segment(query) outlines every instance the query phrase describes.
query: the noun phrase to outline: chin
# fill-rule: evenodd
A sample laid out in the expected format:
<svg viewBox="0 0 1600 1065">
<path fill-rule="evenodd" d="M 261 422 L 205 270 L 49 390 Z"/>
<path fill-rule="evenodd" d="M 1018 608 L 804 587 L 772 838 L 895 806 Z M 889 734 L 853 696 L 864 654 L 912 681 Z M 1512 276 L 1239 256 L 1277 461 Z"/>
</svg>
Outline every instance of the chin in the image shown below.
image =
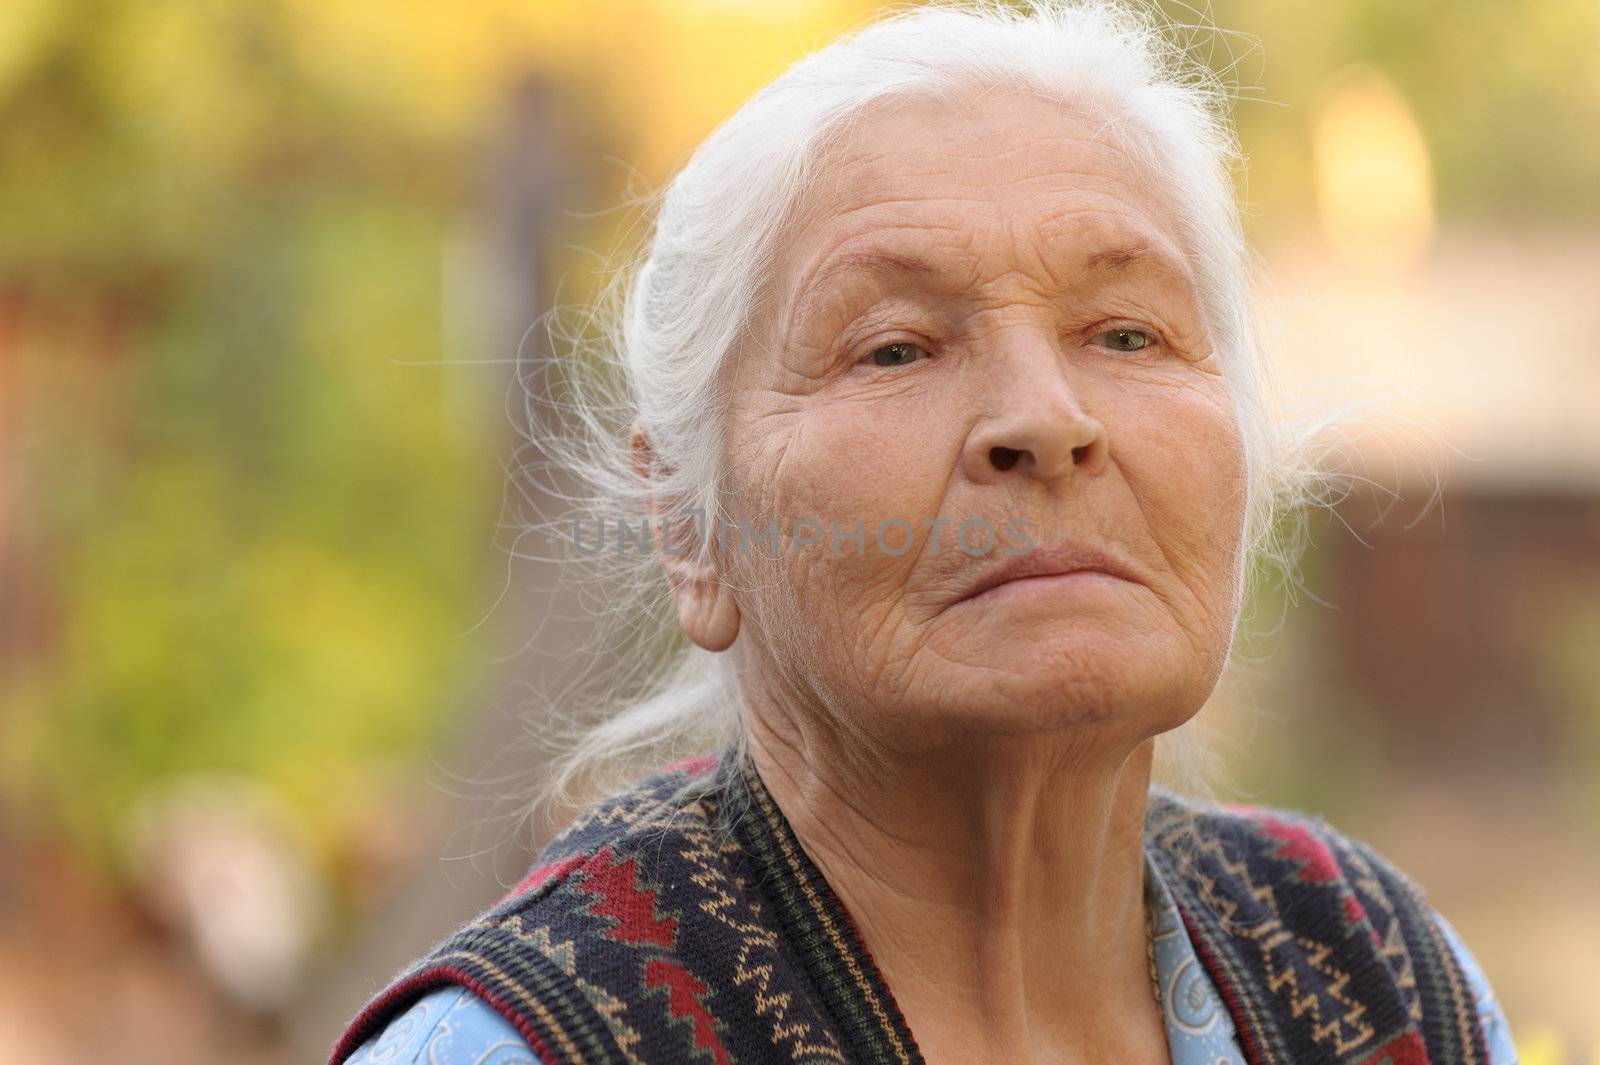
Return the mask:
<svg viewBox="0 0 1600 1065">
<path fill-rule="evenodd" d="M 1172 665 L 1186 660 L 1165 652 L 1148 634 L 1140 638 L 1116 638 L 1103 630 L 1078 630 L 1064 634 L 1035 630 L 984 657 L 941 663 L 949 671 L 944 678 L 926 677 L 927 686 L 940 694 L 921 704 L 960 727 L 1022 733 L 1048 733 L 1077 727 L 1126 725 L 1130 733 L 1147 736 L 1175 727 L 1188 719 L 1203 702 L 1201 670 Z"/>
</svg>

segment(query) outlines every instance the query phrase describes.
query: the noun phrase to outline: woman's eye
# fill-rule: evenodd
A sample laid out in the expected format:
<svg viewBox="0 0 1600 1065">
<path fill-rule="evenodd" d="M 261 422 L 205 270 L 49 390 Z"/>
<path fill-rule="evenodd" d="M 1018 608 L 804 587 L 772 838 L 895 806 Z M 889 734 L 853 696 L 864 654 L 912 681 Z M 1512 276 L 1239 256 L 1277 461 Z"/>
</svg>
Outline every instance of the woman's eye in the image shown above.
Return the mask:
<svg viewBox="0 0 1600 1065">
<path fill-rule="evenodd" d="M 908 342 L 899 342 L 875 348 L 869 356 L 875 365 L 883 367 L 904 365 L 916 361 L 919 356 L 927 354 L 919 345 Z"/>
<path fill-rule="evenodd" d="M 1148 332 L 1133 328 L 1115 328 L 1099 334 L 1101 338 L 1108 338 L 1108 346 L 1120 351 L 1131 352 L 1143 349 L 1151 342 L 1152 338 Z"/>
</svg>

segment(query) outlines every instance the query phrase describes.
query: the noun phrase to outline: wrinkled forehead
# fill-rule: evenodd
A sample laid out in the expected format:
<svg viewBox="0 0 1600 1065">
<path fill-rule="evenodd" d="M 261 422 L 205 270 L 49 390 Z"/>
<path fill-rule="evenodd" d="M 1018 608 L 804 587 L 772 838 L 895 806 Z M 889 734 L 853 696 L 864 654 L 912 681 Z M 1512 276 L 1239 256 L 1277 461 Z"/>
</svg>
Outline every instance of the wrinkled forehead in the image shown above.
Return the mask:
<svg viewBox="0 0 1600 1065">
<path fill-rule="evenodd" d="M 1102 110 L 1007 89 L 940 97 L 890 97 L 873 103 L 843 126 L 817 154 L 812 180 L 789 211 L 771 259 L 765 303 L 779 322 L 793 321 L 807 299 L 855 266 L 904 268 L 929 254 L 946 260 L 966 258 L 975 270 L 1035 269 L 1057 278 L 1109 266 L 1142 272 L 1155 284 L 1193 290 L 1193 273 L 1178 238 L 1178 225 L 1159 178 L 1116 142 Z"/>
</svg>

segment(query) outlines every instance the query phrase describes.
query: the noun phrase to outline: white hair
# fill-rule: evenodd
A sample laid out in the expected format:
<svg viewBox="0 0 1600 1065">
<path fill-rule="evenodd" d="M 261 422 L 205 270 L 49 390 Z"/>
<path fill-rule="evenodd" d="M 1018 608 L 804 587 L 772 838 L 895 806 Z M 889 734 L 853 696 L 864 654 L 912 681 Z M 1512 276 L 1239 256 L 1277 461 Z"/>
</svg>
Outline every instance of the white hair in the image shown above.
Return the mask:
<svg viewBox="0 0 1600 1065">
<path fill-rule="evenodd" d="M 642 202 L 656 208 L 650 236 L 609 280 L 577 331 L 549 330 L 572 350 L 547 393 L 527 396 L 539 409 L 527 426 L 537 462 L 521 464 L 522 472 L 559 471 L 539 491 L 557 493 L 592 530 L 641 527 L 652 492 L 665 498 L 673 514 L 721 520 L 718 459 L 723 403 L 717 370 L 738 347 L 773 267 L 774 239 L 808 184 L 823 150 L 841 137 L 869 103 L 893 95 L 956 95 L 1006 86 L 1057 98 L 1103 118 L 1106 134 L 1161 184 L 1156 193 L 1170 210 L 1239 423 L 1246 469 L 1243 564 L 1235 589 L 1237 609 L 1263 572 L 1292 572 L 1298 526 L 1278 521 L 1314 499 L 1319 476 L 1308 449 L 1320 424 L 1295 429 L 1278 417 L 1256 324 L 1251 267 L 1233 187 L 1233 169 L 1244 161 L 1229 118 L 1233 94 L 1175 38 L 1173 25 L 1151 6 L 1110 0 L 1040 0 L 1022 7 L 991 0 L 967 0 L 884 10 L 870 22 L 796 62 L 712 132 L 662 191 Z M 601 684 L 575 684 L 539 709 L 533 738 L 553 755 L 538 789 L 541 799 L 570 801 L 578 779 L 605 786 L 681 756 L 747 742 L 732 653 L 709 653 L 687 641 L 677 623 L 660 559 L 651 551 L 572 552 L 577 574 L 599 581 L 602 628 L 592 653 Z M 1216 755 L 1189 723 L 1157 738 L 1155 782 L 1208 796 Z M 653 483 L 638 476 L 628 452 L 633 424 L 644 428 L 663 470 Z M 571 530 L 571 517 L 535 516 L 520 523 L 528 530 Z"/>
</svg>

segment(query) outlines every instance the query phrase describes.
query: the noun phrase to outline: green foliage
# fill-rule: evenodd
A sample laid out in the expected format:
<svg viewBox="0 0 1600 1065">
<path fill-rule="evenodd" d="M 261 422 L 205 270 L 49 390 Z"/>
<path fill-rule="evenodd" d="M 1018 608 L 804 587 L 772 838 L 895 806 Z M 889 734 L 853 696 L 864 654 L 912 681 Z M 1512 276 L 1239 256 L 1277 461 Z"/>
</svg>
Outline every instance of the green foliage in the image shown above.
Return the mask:
<svg viewBox="0 0 1600 1065">
<path fill-rule="evenodd" d="M 398 362 L 440 360 L 440 250 L 452 215 L 449 153 L 425 148 L 405 124 L 351 124 L 345 103 L 300 73 L 280 5 L 63 4 L 33 33 L 33 52 L 0 66 L 0 200 L 9 205 L 0 235 L 0 284 L 17 294 L 27 316 L 20 357 L 30 369 L 29 519 L 51 551 L 51 599 L 60 606 L 55 646 L 28 678 L 8 678 L 12 704 L 0 722 L 11 799 L 62 825 L 93 854 L 108 857 L 128 804 L 157 785 L 195 771 L 236 770 L 276 786 L 324 836 L 340 831 L 338 795 L 360 794 L 363 768 L 429 748 L 466 685 L 463 634 L 482 613 L 498 487 L 499 408 L 486 411 L 479 434 L 442 417 L 442 367 Z"/>
</svg>

